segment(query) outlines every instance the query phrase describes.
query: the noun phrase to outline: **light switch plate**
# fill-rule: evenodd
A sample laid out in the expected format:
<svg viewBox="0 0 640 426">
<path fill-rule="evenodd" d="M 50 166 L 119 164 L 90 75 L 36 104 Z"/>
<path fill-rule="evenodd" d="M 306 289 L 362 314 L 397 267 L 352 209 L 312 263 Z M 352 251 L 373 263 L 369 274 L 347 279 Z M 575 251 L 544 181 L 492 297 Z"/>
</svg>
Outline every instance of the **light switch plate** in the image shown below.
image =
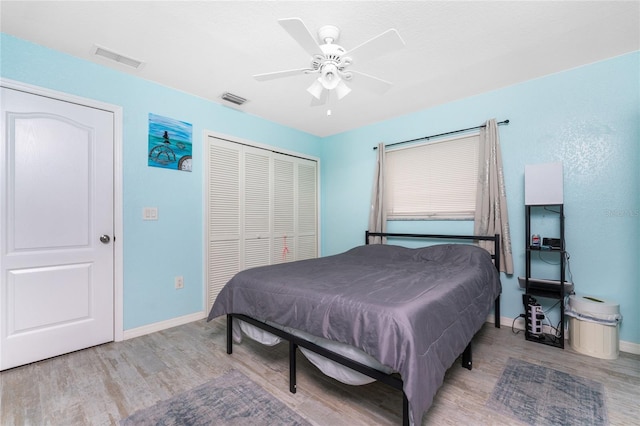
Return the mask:
<svg viewBox="0 0 640 426">
<path fill-rule="evenodd" d="M 155 207 L 145 207 L 143 210 L 143 220 L 158 220 L 158 209 Z"/>
</svg>

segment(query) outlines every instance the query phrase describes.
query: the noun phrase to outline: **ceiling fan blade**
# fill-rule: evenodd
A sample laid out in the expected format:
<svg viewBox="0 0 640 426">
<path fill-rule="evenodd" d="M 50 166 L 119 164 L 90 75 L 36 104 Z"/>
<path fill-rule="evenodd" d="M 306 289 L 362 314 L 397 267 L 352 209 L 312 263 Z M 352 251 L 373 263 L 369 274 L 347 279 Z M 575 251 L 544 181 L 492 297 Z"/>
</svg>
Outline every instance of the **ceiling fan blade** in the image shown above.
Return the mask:
<svg viewBox="0 0 640 426">
<path fill-rule="evenodd" d="M 351 81 L 352 84 L 360 86 L 380 95 L 386 92 L 393 84 L 387 81 L 358 71 L 350 70 L 350 72 L 354 75 Z"/>
<path fill-rule="evenodd" d="M 405 43 L 399 34 L 395 29 L 389 29 L 381 34 L 355 47 L 346 53 L 344 54 L 352 58 L 354 64 L 370 60 L 386 54 L 400 49 L 404 47 Z"/>
<path fill-rule="evenodd" d="M 312 56 L 317 55 L 322 55 L 323 53 L 315 37 L 311 33 L 300 18 L 287 18 L 278 20 L 280 24 L 301 47 Z"/>
<path fill-rule="evenodd" d="M 259 74 L 253 76 L 255 80 L 262 81 L 266 81 L 286 77 L 298 75 L 303 74 L 307 71 L 311 70 L 308 68 L 298 69 L 286 70 L 274 72 Z"/>
</svg>

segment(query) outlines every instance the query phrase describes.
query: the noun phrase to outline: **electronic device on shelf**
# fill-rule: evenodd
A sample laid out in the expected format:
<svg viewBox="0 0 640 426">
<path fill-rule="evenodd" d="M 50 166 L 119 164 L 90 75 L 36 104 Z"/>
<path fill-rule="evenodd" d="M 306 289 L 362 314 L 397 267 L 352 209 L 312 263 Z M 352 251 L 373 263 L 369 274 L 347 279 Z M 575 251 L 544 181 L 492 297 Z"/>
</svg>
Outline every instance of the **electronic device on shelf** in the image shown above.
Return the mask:
<svg viewBox="0 0 640 426">
<path fill-rule="evenodd" d="M 560 290 L 560 281 L 558 280 L 543 279 L 533 278 L 529 278 L 529 288 L 533 290 L 559 292 Z M 574 290 L 574 283 L 565 281 L 564 284 L 564 295 L 572 294 Z M 519 288 L 524 289 L 526 288 L 525 277 L 518 276 Z"/>
<path fill-rule="evenodd" d="M 552 249 L 562 249 L 561 239 L 557 238 L 551 238 L 543 237 L 542 242 L 542 246 L 551 248 Z"/>
</svg>

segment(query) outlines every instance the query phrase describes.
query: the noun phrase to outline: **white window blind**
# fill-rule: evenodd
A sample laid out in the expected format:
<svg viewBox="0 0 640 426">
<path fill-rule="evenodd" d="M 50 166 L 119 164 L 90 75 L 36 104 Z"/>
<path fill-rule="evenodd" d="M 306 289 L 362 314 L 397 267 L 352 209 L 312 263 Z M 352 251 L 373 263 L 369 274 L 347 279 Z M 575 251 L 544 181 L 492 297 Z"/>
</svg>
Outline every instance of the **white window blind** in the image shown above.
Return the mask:
<svg viewBox="0 0 640 426">
<path fill-rule="evenodd" d="M 388 220 L 414 219 L 472 219 L 474 215 L 478 166 L 478 155 L 479 133 L 445 140 L 390 150 L 386 152 L 385 173 L 385 194 Z"/>
</svg>

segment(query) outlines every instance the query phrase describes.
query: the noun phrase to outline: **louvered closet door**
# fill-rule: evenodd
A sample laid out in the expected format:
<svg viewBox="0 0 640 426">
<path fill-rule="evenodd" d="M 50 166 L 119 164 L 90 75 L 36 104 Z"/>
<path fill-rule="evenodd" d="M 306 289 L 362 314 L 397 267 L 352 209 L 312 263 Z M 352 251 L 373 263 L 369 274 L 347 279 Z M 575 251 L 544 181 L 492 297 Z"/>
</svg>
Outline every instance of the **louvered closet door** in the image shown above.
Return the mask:
<svg viewBox="0 0 640 426">
<path fill-rule="evenodd" d="M 241 252 L 241 213 L 241 145 L 217 139 L 210 138 L 208 145 L 209 158 L 208 177 L 208 294 L 207 308 L 211 307 L 218 293 L 231 277 L 240 270 Z"/>
<path fill-rule="evenodd" d="M 271 264 L 271 237 L 272 187 L 271 183 L 272 165 L 271 152 L 261 149 L 249 147 L 243 147 L 244 159 L 243 163 L 244 167 L 244 197 L 243 201 L 244 213 L 244 262 L 240 262 L 244 269 Z"/>
<path fill-rule="evenodd" d="M 297 260 L 309 259 L 317 257 L 317 213 L 318 209 L 317 202 L 317 162 L 303 159 L 297 159 L 297 200 L 296 204 L 297 212 L 297 240 L 295 258 Z"/>
<path fill-rule="evenodd" d="M 288 262 L 295 259 L 296 244 L 295 237 L 295 211 L 294 182 L 295 158 L 290 156 L 279 154 L 274 154 L 274 172 L 273 177 L 274 190 L 273 202 L 274 206 L 273 215 L 273 249 L 272 264 Z"/>
<path fill-rule="evenodd" d="M 273 246 L 273 263 L 278 263 L 313 258 L 317 257 L 317 162 L 287 155 L 274 154 L 274 181 Z"/>
<path fill-rule="evenodd" d="M 317 184 L 317 162 L 220 139 L 210 136 L 208 140 L 207 178 L 208 194 L 208 240 L 207 303 L 210 308 L 222 287 L 239 271 L 253 267 L 317 257 Z"/>
</svg>

